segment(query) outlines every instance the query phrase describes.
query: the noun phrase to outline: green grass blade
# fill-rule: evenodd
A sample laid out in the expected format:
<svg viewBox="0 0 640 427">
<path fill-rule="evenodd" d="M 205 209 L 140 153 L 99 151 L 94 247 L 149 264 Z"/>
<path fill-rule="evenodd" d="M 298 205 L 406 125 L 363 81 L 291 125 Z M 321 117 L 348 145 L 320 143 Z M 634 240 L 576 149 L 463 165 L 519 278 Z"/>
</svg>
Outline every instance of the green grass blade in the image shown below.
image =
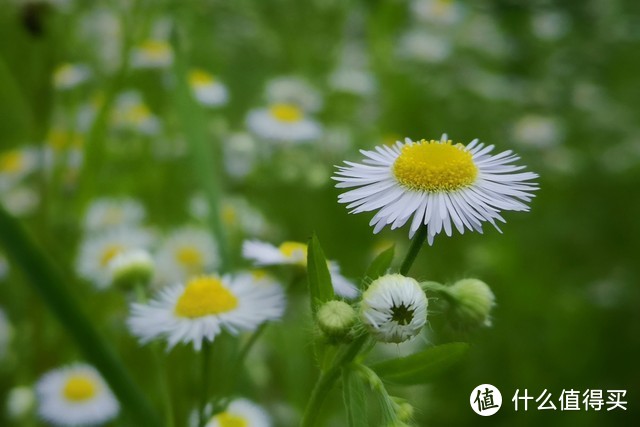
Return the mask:
<svg viewBox="0 0 640 427">
<path fill-rule="evenodd" d="M 334 298 L 334 294 L 330 274 L 325 256 L 317 236 L 314 233 L 309 242 L 308 247 L 307 261 L 308 275 L 312 312 L 315 314 L 322 303 L 332 300 Z"/>
</svg>

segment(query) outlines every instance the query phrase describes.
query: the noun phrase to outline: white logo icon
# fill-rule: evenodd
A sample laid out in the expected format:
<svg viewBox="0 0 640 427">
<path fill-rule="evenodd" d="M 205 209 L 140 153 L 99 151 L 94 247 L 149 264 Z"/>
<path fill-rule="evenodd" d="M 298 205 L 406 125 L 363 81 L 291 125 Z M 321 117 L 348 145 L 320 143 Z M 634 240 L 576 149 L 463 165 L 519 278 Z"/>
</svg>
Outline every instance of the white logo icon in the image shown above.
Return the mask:
<svg viewBox="0 0 640 427">
<path fill-rule="evenodd" d="M 478 414 L 482 416 L 490 416 L 496 413 L 500 408 L 502 404 L 502 397 L 500 392 L 497 388 L 490 384 L 482 384 L 473 389 L 470 396 L 470 404 L 473 410 Z"/>
</svg>

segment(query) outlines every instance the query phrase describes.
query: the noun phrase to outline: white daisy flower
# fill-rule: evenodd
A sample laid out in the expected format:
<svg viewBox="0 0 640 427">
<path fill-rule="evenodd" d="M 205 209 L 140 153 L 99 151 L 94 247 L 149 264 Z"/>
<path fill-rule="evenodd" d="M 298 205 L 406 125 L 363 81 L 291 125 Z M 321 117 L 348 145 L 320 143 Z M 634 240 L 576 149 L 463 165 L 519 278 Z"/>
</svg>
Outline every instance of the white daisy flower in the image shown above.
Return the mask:
<svg viewBox="0 0 640 427">
<path fill-rule="evenodd" d="M 174 54 L 171 46 L 167 41 L 150 39 L 144 41 L 135 47 L 132 52 L 132 68 L 145 69 L 166 68 L 172 65 Z"/>
<path fill-rule="evenodd" d="M 146 215 L 144 207 L 139 201 L 131 198 L 99 198 L 92 201 L 85 213 L 83 224 L 85 230 L 93 232 L 98 231 L 103 231 L 107 229 L 124 226 L 137 226 L 142 222 Z"/>
<path fill-rule="evenodd" d="M 530 181 L 539 176 L 531 172 L 516 172 L 525 168 L 511 164 L 520 158 L 509 150 L 492 156 L 493 145 L 487 146 L 475 139 L 465 147 L 461 144 L 454 144 L 443 135 L 440 141 L 425 141 L 413 142 L 408 138 L 391 146 L 378 146 L 374 151 L 360 150 L 366 158 L 362 163 L 345 162 L 348 166 L 339 166 L 335 178 L 338 188 L 352 188 L 339 196 L 338 201 L 347 205 L 351 213 L 378 211 L 370 223 L 376 233 L 389 224 L 392 230 L 402 226 L 412 217 L 409 233 L 411 238 L 422 224 L 426 226 L 429 245 L 443 229 L 448 236 L 452 235 L 452 223 L 462 235 L 466 229 L 482 232 L 482 222 L 487 221 L 499 229 L 495 220 L 505 222 L 499 212 L 503 210 L 518 211 L 528 211 L 529 207 L 524 202 L 529 202 L 538 188 L 536 183 Z"/>
<path fill-rule="evenodd" d="M 226 410 L 213 416 L 204 427 L 270 427 L 272 424 L 270 417 L 264 409 L 252 402 L 246 399 L 235 399 L 227 406 Z"/>
<path fill-rule="evenodd" d="M 193 69 L 188 76 L 188 80 L 196 100 L 203 105 L 212 107 L 224 105 L 228 102 L 228 92 L 226 86 L 221 83 L 209 73 L 200 69 Z"/>
<path fill-rule="evenodd" d="M 234 132 L 224 139 L 223 149 L 224 167 L 229 176 L 235 179 L 241 180 L 251 173 L 255 168 L 260 152 L 259 143 L 254 136 L 246 132 Z"/>
<path fill-rule="evenodd" d="M 58 426 L 83 426 L 103 424 L 117 417 L 119 410 L 119 404 L 106 383 L 94 368 L 85 364 L 75 364 L 49 372 L 40 378 L 36 386 L 36 393 L 38 401 L 38 413 L 43 420 Z"/>
<path fill-rule="evenodd" d="M 155 265 L 152 257 L 147 251 L 140 249 L 135 249 L 119 253 L 109 263 L 108 267 L 113 284 L 124 289 L 128 289 L 137 285 L 147 285 L 153 275 Z"/>
<path fill-rule="evenodd" d="M 87 280 L 92 282 L 98 289 L 104 289 L 109 286 L 112 281 L 111 272 L 109 267 L 110 263 L 117 255 L 131 250 L 148 248 L 152 242 L 152 236 L 147 232 L 141 229 L 132 227 L 121 227 L 96 235 L 89 235 L 81 242 L 76 259 L 76 270 L 79 275 Z"/>
<path fill-rule="evenodd" d="M 329 84 L 334 91 L 338 92 L 347 93 L 359 96 L 365 96 L 372 95 L 377 90 L 377 82 L 375 78 L 371 73 L 360 68 L 345 66 L 341 66 L 333 71 L 329 77 Z"/>
<path fill-rule="evenodd" d="M 138 92 L 134 91 L 128 91 L 119 95 L 115 101 L 112 117 L 113 122 L 116 127 L 127 130 L 135 130 L 147 135 L 154 135 L 158 133 L 161 125 L 159 119 L 151 111 Z"/>
<path fill-rule="evenodd" d="M 285 300 L 281 286 L 266 286 L 253 280 L 251 276 L 243 274 L 235 277 L 210 275 L 197 276 L 188 281 L 186 285 L 180 284 L 168 287 L 161 291 L 158 298 L 145 305 L 134 303 L 128 324 L 132 333 L 145 343 L 157 338 L 167 338 L 169 349 L 180 343 L 192 343 L 196 352 L 201 349 L 203 340 L 212 341 L 223 329 L 234 335 L 240 332 L 255 330 L 264 321 L 280 319 L 284 311 Z"/>
<path fill-rule="evenodd" d="M 78 86 L 88 80 L 91 74 L 89 67 L 83 64 L 78 64 L 66 63 L 58 66 L 55 70 L 53 76 L 53 84 L 56 89 L 63 90 L 71 89 Z"/>
<path fill-rule="evenodd" d="M 542 148 L 550 147 L 558 144 L 563 139 L 564 131 L 560 123 L 555 119 L 551 117 L 529 114 L 522 117 L 513 125 L 512 132 L 514 139 L 523 145 L 534 146 Z"/>
<path fill-rule="evenodd" d="M 286 103 L 276 103 L 267 108 L 257 109 L 250 111 L 247 117 L 247 125 L 250 131 L 259 137 L 277 142 L 305 142 L 317 139 L 321 136 L 322 130 L 319 124 L 315 121 L 307 117 L 302 109 L 294 104 Z"/>
<path fill-rule="evenodd" d="M 463 16 L 464 12 L 461 4 L 455 1 L 449 0 L 415 0 L 411 2 L 411 10 L 418 20 L 425 23 L 440 25 L 454 25 L 460 22 Z"/>
<path fill-rule="evenodd" d="M 27 176 L 37 170 L 38 166 L 38 150 L 34 147 L 22 147 L 0 153 L 0 190 L 6 189 Z"/>
<path fill-rule="evenodd" d="M 40 203 L 40 194 L 32 188 L 25 185 L 19 185 L 0 193 L 0 200 L 8 212 L 15 216 L 20 217 L 31 215 L 36 210 Z"/>
<path fill-rule="evenodd" d="M 248 240 L 243 243 L 242 252 L 244 257 L 252 261 L 258 266 L 283 265 L 296 265 L 306 268 L 307 264 L 307 245 L 303 243 L 291 241 L 286 241 L 277 247 L 269 243 L 257 240 Z M 328 261 L 328 266 L 331 277 L 334 290 L 337 295 L 347 298 L 355 298 L 358 294 L 357 287 L 341 274 L 339 265 L 333 261 Z"/>
<path fill-rule="evenodd" d="M 164 283 L 172 283 L 185 281 L 192 276 L 209 272 L 215 269 L 219 263 L 219 256 L 216 243 L 208 230 L 201 228 L 187 226 L 175 230 L 166 238 L 156 254 L 157 278 Z"/>
<path fill-rule="evenodd" d="M 28 386 L 18 386 L 11 389 L 7 394 L 6 405 L 6 409 L 8 417 L 13 420 L 19 420 L 28 416 L 34 408 L 36 401 L 34 389 Z"/>
<path fill-rule="evenodd" d="M 321 94 L 305 80 L 297 77 L 287 76 L 283 76 L 270 80 L 267 84 L 265 89 L 267 101 L 273 104 L 277 104 L 281 103 L 294 105 L 306 112 L 316 112 L 322 108 L 323 102 Z"/>
<path fill-rule="evenodd" d="M 398 47 L 400 56 L 414 60 L 427 63 L 440 63 L 446 60 L 451 55 L 452 49 L 451 41 L 442 34 L 437 33 L 423 29 L 412 29 L 403 34 L 399 42 Z"/>
<path fill-rule="evenodd" d="M 360 315 L 363 322 L 374 336 L 380 341 L 398 343 L 403 342 L 417 335 L 426 323 L 428 302 L 425 293 L 415 279 L 397 274 L 389 274 L 374 280 L 363 294 L 360 309 Z"/>
</svg>

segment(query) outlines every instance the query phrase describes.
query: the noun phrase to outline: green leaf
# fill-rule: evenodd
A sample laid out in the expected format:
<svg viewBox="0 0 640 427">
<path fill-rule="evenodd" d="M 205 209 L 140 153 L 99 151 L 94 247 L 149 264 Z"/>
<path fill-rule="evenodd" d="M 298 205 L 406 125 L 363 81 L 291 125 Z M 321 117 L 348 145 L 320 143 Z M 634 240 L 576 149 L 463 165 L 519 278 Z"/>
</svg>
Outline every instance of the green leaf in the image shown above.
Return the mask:
<svg viewBox="0 0 640 427">
<path fill-rule="evenodd" d="M 343 369 L 342 377 L 343 383 L 343 395 L 349 427 L 367 427 L 367 398 L 365 385 L 360 375 L 348 366 Z"/>
<path fill-rule="evenodd" d="M 382 252 L 376 257 L 368 268 L 362 281 L 360 285 L 361 289 L 365 289 L 370 281 L 374 280 L 383 275 L 388 271 L 393 260 L 395 252 L 395 245 L 392 245 L 387 249 Z"/>
<path fill-rule="evenodd" d="M 405 385 L 423 384 L 428 382 L 438 375 L 449 369 L 459 361 L 464 355 L 468 349 L 468 344 L 464 343 L 449 343 L 429 348 L 419 353 L 404 357 L 387 360 L 373 365 L 371 368 L 382 378 L 387 381 Z"/>
<path fill-rule="evenodd" d="M 320 305 L 335 298 L 327 262 L 317 236 L 313 234 L 308 244 L 307 265 L 309 286 L 310 292 L 312 312 L 315 314 Z"/>
</svg>

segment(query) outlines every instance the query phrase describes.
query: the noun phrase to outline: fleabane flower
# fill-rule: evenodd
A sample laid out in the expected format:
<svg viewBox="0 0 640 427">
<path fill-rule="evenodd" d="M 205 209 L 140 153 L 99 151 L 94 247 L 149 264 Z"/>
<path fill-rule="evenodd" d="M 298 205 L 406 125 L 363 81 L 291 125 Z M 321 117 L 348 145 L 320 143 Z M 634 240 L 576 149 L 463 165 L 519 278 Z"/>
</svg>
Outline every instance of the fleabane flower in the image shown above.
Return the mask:
<svg viewBox="0 0 640 427">
<path fill-rule="evenodd" d="M 258 266 L 287 265 L 295 265 L 306 268 L 307 264 L 307 245 L 300 242 L 286 241 L 278 246 L 273 245 L 267 242 L 256 240 L 248 240 L 243 243 L 242 252 L 244 257 L 252 261 Z M 341 274 L 339 265 L 334 261 L 328 261 L 327 265 L 330 273 L 334 291 L 338 295 L 347 298 L 355 298 L 358 294 L 357 287 Z"/>
<path fill-rule="evenodd" d="M 185 226 L 172 231 L 163 242 L 156 255 L 157 279 L 164 283 L 172 283 L 185 281 L 192 276 L 209 272 L 217 267 L 219 263 L 219 255 L 216 243 L 207 229 L 190 226 Z"/>
<path fill-rule="evenodd" d="M 76 271 L 82 277 L 90 281 L 99 289 L 105 289 L 112 283 L 112 271 L 109 264 L 119 255 L 131 250 L 148 248 L 151 244 L 153 240 L 151 234 L 142 229 L 135 227 L 122 227 L 101 233 L 89 235 L 81 242 L 76 259 Z"/>
<path fill-rule="evenodd" d="M 419 333 L 426 322 L 428 301 L 424 292 L 415 279 L 397 274 L 389 274 L 374 280 L 363 294 L 360 309 L 360 316 L 362 321 L 368 329 L 379 341 L 399 343 L 414 337 Z"/>
<path fill-rule="evenodd" d="M 24 178 L 38 169 L 38 150 L 34 147 L 24 147 L 5 151 L 0 153 L 0 190 L 6 189 Z"/>
<path fill-rule="evenodd" d="M 322 130 L 319 124 L 307 116 L 305 112 L 299 107 L 292 103 L 274 103 L 267 108 L 257 109 L 250 111 L 247 117 L 247 125 L 250 131 L 259 137 L 276 142 L 306 142 L 317 139 L 321 136 Z"/>
<path fill-rule="evenodd" d="M 103 424 L 117 417 L 119 410 L 119 404 L 103 379 L 93 367 L 83 364 L 77 364 L 58 369 L 45 374 L 38 382 L 36 386 L 36 392 L 38 403 L 38 413 L 41 418 L 50 423 L 59 426 L 83 426 Z"/>
<path fill-rule="evenodd" d="M 174 55 L 170 44 L 163 40 L 147 39 L 135 47 L 132 52 L 132 65 L 134 68 L 145 69 L 156 69 L 169 67 L 173 62 Z"/>
<path fill-rule="evenodd" d="M 140 225 L 145 216 L 145 210 L 143 205 L 137 200 L 130 198 L 100 198 L 95 200 L 88 206 L 83 223 L 85 230 L 90 231 L 102 231 L 115 227 Z"/>
<path fill-rule="evenodd" d="M 157 116 L 153 114 L 139 93 L 135 91 L 127 91 L 120 94 L 116 99 L 112 115 L 112 121 L 116 127 L 123 130 L 136 131 L 140 132 L 146 135 L 156 135 L 160 130 L 161 124 Z"/>
<path fill-rule="evenodd" d="M 228 92 L 226 87 L 211 74 L 201 69 L 193 69 L 188 76 L 188 80 L 195 98 L 198 102 L 205 106 L 213 107 L 224 105 L 228 102 Z"/>
<path fill-rule="evenodd" d="M 91 74 L 90 68 L 83 64 L 78 64 L 66 63 L 60 65 L 54 70 L 53 77 L 53 84 L 56 89 L 61 90 L 71 89 L 78 86 L 88 80 Z"/>
<path fill-rule="evenodd" d="M 467 145 L 454 144 L 444 136 L 440 141 L 426 140 L 415 142 L 408 138 L 391 146 L 377 146 L 374 151 L 360 150 L 366 158 L 362 163 L 345 162 L 348 166 L 339 166 L 334 180 L 338 181 L 336 188 L 350 188 L 337 198 L 340 203 L 347 203 L 351 213 L 378 211 L 370 222 L 376 234 L 388 224 L 392 230 L 402 226 L 412 218 L 409 233 L 411 238 L 421 226 L 427 227 L 428 243 L 432 244 L 435 236 L 443 230 L 450 237 L 454 226 L 461 234 L 467 229 L 482 232 L 482 223 L 487 221 L 499 230 L 496 221 L 505 222 L 500 211 L 528 211 L 529 207 L 524 203 L 530 201 L 538 187 L 533 180 L 539 176 L 532 172 L 520 172 L 524 167 L 511 164 L 520 158 L 509 150 L 491 156 L 494 145 L 485 146 L 476 139 Z"/>
<path fill-rule="evenodd" d="M 234 335 L 246 331 L 254 331 L 262 322 L 279 319 L 282 315 L 285 305 L 285 298 L 281 286 L 273 286 L 255 282 L 250 275 L 243 274 L 236 276 L 227 276 L 207 275 L 197 276 L 185 283 L 168 287 L 161 291 L 158 297 L 147 304 L 134 304 L 128 324 L 132 333 L 145 343 L 157 338 L 167 338 L 169 349 L 180 343 L 192 343 L 196 352 L 201 349 L 203 341 L 212 341 L 223 329 Z"/>
<path fill-rule="evenodd" d="M 264 409 L 252 402 L 246 399 L 235 399 L 227 406 L 226 410 L 213 416 L 204 427 L 269 427 L 272 425 L 270 417 Z"/>
</svg>

